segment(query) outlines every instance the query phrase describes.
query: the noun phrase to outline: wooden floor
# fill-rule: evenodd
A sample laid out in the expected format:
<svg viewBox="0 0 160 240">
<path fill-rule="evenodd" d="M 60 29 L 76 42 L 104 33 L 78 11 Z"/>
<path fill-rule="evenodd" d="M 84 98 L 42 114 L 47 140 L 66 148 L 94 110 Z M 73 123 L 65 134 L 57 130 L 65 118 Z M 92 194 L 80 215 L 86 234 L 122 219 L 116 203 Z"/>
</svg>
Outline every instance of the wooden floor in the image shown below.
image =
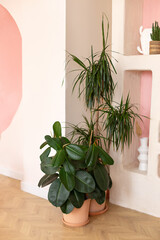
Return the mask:
<svg viewBox="0 0 160 240">
<path fill-rule="evenodd" d="M 61 220 L 62 219 L 62 215 L 59 209 L 52 206 L 48 201 L 23 192 L 20 189 L 20 182 L 1 175 L 0 176 L 0 240 L 77 240 L 82 240 L 86 239 L 97 240 L 160 240 L 160 219 L 144 214 L 113 205 L 110 205 L 109 211 L 100 216 L 90 218 L 90 223 L 84 227 L 78 228 L 71 228 L 64 225 Z"/>
</svg>

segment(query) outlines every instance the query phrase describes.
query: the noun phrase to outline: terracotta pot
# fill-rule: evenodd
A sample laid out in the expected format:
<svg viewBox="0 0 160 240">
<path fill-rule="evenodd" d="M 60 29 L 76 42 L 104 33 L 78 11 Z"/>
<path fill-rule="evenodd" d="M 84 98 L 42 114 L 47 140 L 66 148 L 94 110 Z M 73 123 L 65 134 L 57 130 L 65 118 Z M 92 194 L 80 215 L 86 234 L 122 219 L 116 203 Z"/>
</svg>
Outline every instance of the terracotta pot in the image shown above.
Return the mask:
<svg viewBox="0 0 160 240">
<path fill-rule="evenodd" d="M 68 214 L 63 214 L 63 223 L 69 226 L 75 227 L 79 227 L 85 225 L 89 223 L 89 213 L 90 201 L 92 200 L 88 199 L 86 200 L 85 200 L 81 208 L 74 208 L 72 212 Z"/>
<path fill-rule="evenodd" d="M 105 202 L 102 204 L 98 204 L 94 198 L 92 201 L 91 199 L 90 208 L 89 215 L 92 216 L 98 215 L 102 214 L 108 210 L 108 206 L 105 199 Z"/>
<path fill-rule="evenodd" d="M 99 215 L 102 214 L 108 210 L 108 206 L 106 200 L 105 200 L 103 204 L 98 204 L 94 198 L 92 201 L 91 199 L 89 214 L 91 216 Z M 107 191 L 105 192 L 106 198 L 108 198 L 108 195 L 109 191 Z"/>
<path fill-rule="evenodd" d="M 160 41 L 150 41 L 150 54 L 160 54 Z"/>
</svg>

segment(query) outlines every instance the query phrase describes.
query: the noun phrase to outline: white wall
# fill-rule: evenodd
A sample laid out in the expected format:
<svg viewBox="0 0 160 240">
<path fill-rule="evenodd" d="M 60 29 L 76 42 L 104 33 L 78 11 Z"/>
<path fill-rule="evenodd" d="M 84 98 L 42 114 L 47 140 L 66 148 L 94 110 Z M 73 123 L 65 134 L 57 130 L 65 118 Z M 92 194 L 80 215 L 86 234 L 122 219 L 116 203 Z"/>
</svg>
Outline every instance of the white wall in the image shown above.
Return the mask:
<svg viewBox="0 0 160 240">
<path fill-rule="evenodd" d="M 39 156 L 41 153 L 39 147 L 43 140 L 44 135 L 49 134 L 52 127 L 53 122 L 57 120 L 64 122 L 65 120 L 65 84 L 62 88 L 61 85 L 65 73 L 64 69 L 65 55 L 65 0 L 58 1 L 48 0 L 16 0 L 12 1 L 6 0 L 0 2 L 8 10 L 15 20 L 20 30 L 22 37 L 23 67 L 23 99 L 19 111 L 11 125 L 6 131 L 2 137 L 7 136 L 6 138 L 5 144 L 8 150 L 8 154 L 12 159 L 12 154 L 10 151 L 12 147 L 12 140 L 14 143 L 15 158 L 20 155 L 17 169 L 14 169 L 10 162 L 8 164 L 11 171 L 13 169 L 23 175 L 22 189 L 31 192 L 39 191 L 37 187 L 38 180 L 43 174 L 40 170 L 40 163 Z M 5 162 L 6 154 L 4 151 L 3 157 Z M 14 141 L 16 137 L 17 142 Z"/>
</svg>

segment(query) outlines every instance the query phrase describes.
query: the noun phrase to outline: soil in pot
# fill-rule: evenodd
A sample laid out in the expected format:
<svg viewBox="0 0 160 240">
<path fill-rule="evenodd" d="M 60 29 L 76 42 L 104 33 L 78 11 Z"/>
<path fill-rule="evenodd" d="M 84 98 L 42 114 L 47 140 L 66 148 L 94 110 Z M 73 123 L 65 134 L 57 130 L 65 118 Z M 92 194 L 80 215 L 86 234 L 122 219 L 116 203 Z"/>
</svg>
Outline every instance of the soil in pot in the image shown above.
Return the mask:
<svg viewBox="0 0 160 240">
<path fill-rule="evenodd" d="M 85 200 L 81 208 L 74 208 L 72 212 L 68 214 L 63 214 L 63 223 L 69 226 L 74 227 L 78 227 L 83 226 L 89 223 L 89 215 L 90 201 L 92 200 L 88 199 L 86 200 Z"/>
</svg>

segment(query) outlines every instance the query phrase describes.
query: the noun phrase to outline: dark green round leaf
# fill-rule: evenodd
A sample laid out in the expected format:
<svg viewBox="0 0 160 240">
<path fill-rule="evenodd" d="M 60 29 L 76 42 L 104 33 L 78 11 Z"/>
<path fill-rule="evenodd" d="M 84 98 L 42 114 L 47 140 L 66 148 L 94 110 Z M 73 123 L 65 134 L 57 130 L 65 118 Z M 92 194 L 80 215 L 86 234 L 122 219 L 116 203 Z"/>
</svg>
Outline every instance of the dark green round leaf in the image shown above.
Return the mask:
<svg viewBox="0 0 160 240">
<path fill-rule="evenodd" d="M 68 198 L 70 193 L 64 186 L 61 182 L 59 178 L 55 180 L 51 185 L 49 189 L 48 195 L 48 199 L 50 203 L 57 207 L 59 207 L 63 205 Z"/>
<path fill-rule="evenodd" d="M 70 174 L 75 175 L 75 167 L 67 160 L 66 160 L 63 165 L 66 172 Z"/>
<path fill-rule="evenodd" d="M 70 142 L 66 137 L 62 137 L 60 138 L 62 145 L 69 144 L 70 144 Z"/>
<path fill-rule="evenodd" d="M 48 156 L 48 158 L 41 162 L 41 169 L 45 174 L 50 175 L 56 173 L 58 169 L 58 167 L 53 167 L 52 162 L 52 158 L 49 158 Z"/>
<path fill-rule="evenodd" d="M 101 159 L 104 165 L 108 164 L 109 165 L 113 165 L 114 163 L 114 161 L 108 153 L 103 150 L 100 146 L 97 146 L 98 152 L 99 152 L 99 156 Z"/>
<path fill-rule="evenodd" d="M 109 176 L 107 171 L 103 165 L 99 164 L 97 164 L 94 170 L 94 176 L 97 184 L 102 191 L 104 191 L 108 189 L 109 187 Z"/>
<path fill-rule="evenodd" d="M 93 191 L 94 191 L 95 187 L 95 182 L 93 178 L 88 172 L 84 171 L 80 171 L 82 170 L 78 171 L 77 170 L 75 177 L 76 180 L 75 189 L 80 192 L 85 193 L 89 193 Z"/>
<path fill-rule="evenodd" d="M 82 160 L 84 158 L 85 154 L 83 150 L 78 145 L 72 144 L 70 144 L 66 146 L 66 151 L 69 157 L 74 160 Z"/>
<path fill-rule="evenodd" d="M 98 159 L 98 151 L 94 143 L 93 145 L 91 145 L 87 153 L 85 161 L 87 165 L 87 167 L 94 167 Z"/>
<path fill-rule="evenodd" d="M 43 147 L 47 145 L 47 142 L 43 142 L 45 143 L 41 144 L 40 149 L 44 148 Z"/>
<path fill-rule="evenodd" d="M 62 148 L 62 144 L 60 139 L 58 138 L 52 138 L 52 137 L 48 135 L 44 137 L 46 138 L 45 139 L 48 145 L 53 148 L 57 151 L 57 150 L 61 150 Z"/>
<path fill-rule="evenodd" d="M 40 180 L 38 184 L 39 187 L 44 187 L 48 185 L 53 182 L 53 181 L 57 179 L 58 175 L 56 172 L 55 174 L 51 175 L 44 175 Z"/>
<path fill-rule="evenodd" d="M 58 138 L 61 137 L 61 125 L 59 121 L 56 121 L 53 125 L 53 127 L 54 137 Z"/>
<path fill-rule="evenodd" d="M 65 168 L 61 168 L 60 172 L 59 173 L 60 179 L 62 183 L 63 183 L 65 187 L 68 191 L 72 191 L 75 185 L 75 177 L 72 175 L 68 173 L 63 169 Z"/>
<path fill-rule="evenodd" d="M 61 211 L 66 214 L 69 214 L 71 212 L 73 212 L 71 211 L 75 208 L 74 207 L 70 201 L 71 200 L 67 200 L 61 207 Z"/>
<path fill-rule="evenodd" d="M 56 155 L 53 157 L 53 162 L 52 163 L 54 167 L 56 167 L 60 166 L 64 163 L 65 159 L 65 153 L 64 149 L 60 149 L 62 150 L 57 151 Z"/>
<path fill-rule="evenodd" d="M 92 193 L 88 193 L 89 198 L 94 199 L 96 200 L 98 204 L 100 204 L 104 203 L 105 199 L 105 191 L 101 191 L 97 186 L 96 188 Z"/>
<path fill-rule="evenodd" d="M 48 158 L 49 155 L 51 151 L 51 148 L 49 146 L 40 156 L 40 160 L 43 161 Z"/>
<path fill-rule="evenodd" d="M 76 170 L 82 169 L 86 169 L 87 167 L 84 161 L 70 160 L 68 161 L 73 165 Z"/>
<path fill-rule="evenodd" d="M 81 193 L 75 190 L 73 190 L 70 194 L 69 199 L 73 205 L 74 207 L 79 208 L 83 205 L 85 198 L 85 194 L 83 193 Z"/>
</svg>

